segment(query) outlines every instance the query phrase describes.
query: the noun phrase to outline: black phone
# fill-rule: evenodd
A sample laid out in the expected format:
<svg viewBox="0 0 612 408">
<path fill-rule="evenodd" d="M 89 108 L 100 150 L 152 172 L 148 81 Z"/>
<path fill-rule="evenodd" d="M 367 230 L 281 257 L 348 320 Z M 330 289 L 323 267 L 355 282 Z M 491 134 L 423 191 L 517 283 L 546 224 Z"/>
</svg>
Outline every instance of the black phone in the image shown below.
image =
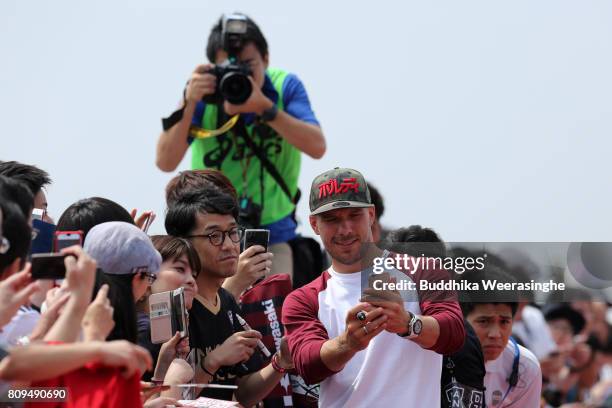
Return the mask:
<svg viewBox="0 0 612 408">
<path fill-rule="evenodd" d="M 269 251 L 268 250 L 269 237 L 270 231 L 266 229 L 246 229 L 244 235 L 244 251 L 250 247 L 255 245 L 259 245 L 265 248 L 265 252 Z"/>
<path fill-rule="evenodd" d="M 31 272 L 33 280 L 40 279 L 50 279 L 54 280 L 59 279 L 64 279 L 66 274 L 64 259 L 69 254 L 49 253 L 43 253 L 39 254 L 33 254 L 31 258 Z"/>
</svg>

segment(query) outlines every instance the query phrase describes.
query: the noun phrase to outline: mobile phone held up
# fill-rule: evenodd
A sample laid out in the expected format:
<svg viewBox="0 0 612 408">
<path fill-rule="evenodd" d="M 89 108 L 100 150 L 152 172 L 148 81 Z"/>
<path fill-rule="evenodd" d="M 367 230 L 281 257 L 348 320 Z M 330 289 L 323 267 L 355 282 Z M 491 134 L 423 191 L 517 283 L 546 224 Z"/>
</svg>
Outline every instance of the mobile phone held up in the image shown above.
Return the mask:
<svg viewBox="0 0 612 408">
<path fill-rule="evenodd" d="M 80 231 L 56 231 L 54 239 L 54 248 L 55 252 L 59 252 L 63 249 L 72 246 L 77 245 L 82 246 L 83 236 L 83 232 L 79 230 Z"/>
<path fill-rule="evenodd" d="M 263 252 L 268 252 L 268 247 L 270 231 L 266 229 L 246 229 L 244 235 L 244 250 L 245 250 L 252 246 L 257 245 L 264 247 L 265 251 Z"/>
<path fill-rule="evenodd" d="M 30 250 L 30 254 L 45 253 L 49 253 L 53 251 L 55 227 L 55 225 L 45 222 L 38 218 L 33 218 L 32 223 L 32 240 Z"/>
<path fill-rule="evenodd" d="M 33 254 L 31 258 L 31 272 L 33 280 L 42 279 L 52 279 L 50 280 L 64 279 L 66 272 L 64 260 L 68 254 L 49 253 L 41 253 L 39 254 Z"/>
<path fill-rule="evenodd" d="M 187 336 L 188 330 L 188 314 L 185 306 L 184 293 L 184 288 L 180 288 L 175 290 L 157 293 L 149 296 L 149 310 L 151 338 L 151 343 L 156 344 L 164 343 L 172 338 L 177 330 L 182 338 Z"/>
</svg>

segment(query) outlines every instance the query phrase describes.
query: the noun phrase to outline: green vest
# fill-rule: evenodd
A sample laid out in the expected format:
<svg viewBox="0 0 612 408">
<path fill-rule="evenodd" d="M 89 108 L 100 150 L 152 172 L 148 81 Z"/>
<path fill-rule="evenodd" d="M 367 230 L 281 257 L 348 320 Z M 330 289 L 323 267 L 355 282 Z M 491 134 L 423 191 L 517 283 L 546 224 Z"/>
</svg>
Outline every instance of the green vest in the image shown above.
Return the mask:
<svg viewBox="0 0 612 408">
<path fill-rule="evenodd" d="M 192 157 L 192 169 L 201 169 L 212 168 L 220 170 L 228 177 L 238 192 L 239 197 L 246 196 L 261 205 L 261 183 L 260 176 L 263 169 L 263 187 L 264 203 L 261 221 L 262 225 L 273 223 L 285 217 L 293 212 L 295 206 L 268 172 L 261 165 L 260 161 L 245 145 L 241 138 L 230 131 L 219 136 L 202 139 L 196 139 L 191 143 Z M 276 168 L 284 180 L 292 195 L 296 194 L 301 161 L 301 154 L 299 150 L 290 144 L 270 127 L 267 135 L 253 134 L 253 125 L 248 125 L 246 131 L 257 146 L 263 146 L 262 150 L 266 153 L 269 160 Z M 283 110 L 283 84 L 288 73 L 278 69 L 268 68 L 266 73 L 270 78 L 278 96 L 277 106 L 279 110 Z M 220 126 L 217 122 L 218 107 L 214 105 L 206 105 L 202 119 L 201 127 L 205 129 L 215 129 Z M 246 191 L 244 191 L 242 160 L 244 166 L 248 163 L 246 175 Z"/>
</svg>

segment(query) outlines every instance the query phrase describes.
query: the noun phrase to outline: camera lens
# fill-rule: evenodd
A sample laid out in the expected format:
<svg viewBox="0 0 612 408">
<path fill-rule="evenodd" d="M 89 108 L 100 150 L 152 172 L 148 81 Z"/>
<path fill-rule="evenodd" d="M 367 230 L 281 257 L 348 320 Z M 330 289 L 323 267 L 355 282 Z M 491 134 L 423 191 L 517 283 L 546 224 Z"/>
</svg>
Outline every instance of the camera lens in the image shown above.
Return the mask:
<svg viewBox="0 0 612 408">
<path fill-rule="evenodd" d="M 252 86 L 248 77 L 242 73 L 238 72 L 230 72 L 223 76 L 220 82 L 219 87 L 222 96 L 229 102 L 236 105 L 243 104 L 250 97 L 252 90 Z"/>
</svg>

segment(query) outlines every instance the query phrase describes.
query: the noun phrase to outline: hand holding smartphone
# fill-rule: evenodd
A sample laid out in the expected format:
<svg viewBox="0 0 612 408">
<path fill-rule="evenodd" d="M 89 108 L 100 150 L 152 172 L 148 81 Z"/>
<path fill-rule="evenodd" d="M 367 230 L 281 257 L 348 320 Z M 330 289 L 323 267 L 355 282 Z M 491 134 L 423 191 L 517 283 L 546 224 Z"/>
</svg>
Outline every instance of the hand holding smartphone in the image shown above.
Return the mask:
<svg viewBox="0 0 612 408">
<path fill-rule="evenodd" d="M 257 245 L 264 247 L 264 252 L 267 252 L 268 250 L 269 239 L 270 231 L 266 229 L 246 229 L 244 236 L 244 250 L 245 250 L 252 246 Z"/>
<path fill-rule="evenodd" d="M 247 250 L 248 248 L 256 245 L 264 247 L 264 253 L 268 252 L 268 248 L 270 231 L 266 229 L 246 229 L 244 235 L 243 250 Z M 254 285 L 262 281 L 266 276 L 262 276 L 253 283 Z"/>
<path fill-rule="evenodd" d="M 56 252 L 52 253 L 38 253 L 32 254 L 31 260 L 32 266 L 32 279 L 50 279 L 57 280 L 65 278 L 66 272 L 64 258 L 69 255 L 60 253 L 62 249 L 75 245 L 82 245 L 83 231 L 55 231 L 54 235 L 53 246 Z"/>
<path fill-rule="evenodd" d="M 160 292 L 149 296 L 149 310 L 151 337 L 152 344 L 158 344 L 163 343 L 171 339 L 178 330 L 182 339 L 188 335 L 188 314 L 185 306 L 184 295 L 184 288 L 180 288 L 173 291 Z"/>
<path fill-rule="evenodd" d="M 53 280 L 64 279 L 66 274 L 66 270 L 64 260 L 70 254 L 50 253 L 43 253 L 39 254 L 33 254 L 31 258 L 31 268 L 32 280 L 43 279 L 49 279 Z"/>
</svg>

